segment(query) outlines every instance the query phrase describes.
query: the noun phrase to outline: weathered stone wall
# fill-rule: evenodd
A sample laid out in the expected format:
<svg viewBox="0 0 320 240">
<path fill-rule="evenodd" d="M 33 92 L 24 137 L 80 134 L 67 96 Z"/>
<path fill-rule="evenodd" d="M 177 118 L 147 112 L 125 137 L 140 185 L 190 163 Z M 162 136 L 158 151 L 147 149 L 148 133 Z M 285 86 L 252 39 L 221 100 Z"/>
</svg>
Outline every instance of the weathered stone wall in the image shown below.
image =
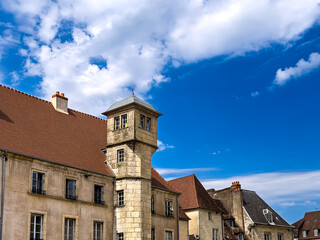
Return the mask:
<svg viewBox="0 0 320 240">
<path fill-rule="evenodd" d="M 152 195 L 154 198 L 155 213 L 153 214 L 152 215 L 152 226 L 155 230 L 155 239 L 165 239 L 165 231 L 168 230 L 173 232 L 174 239 L 178 240 L 177 239 L 178 236 L 177 231 L 177 204 L 176 206 L 177 199 L 177 195 L 169 192 L 153 188 L 152 189 Z M 165 201 L 172 201 L 173 207 L 173 217 L 167 217 L 165 214 Z"/>
<path fill-rule="evenodd" d="M 182 220 L 180 220 L 179 223 L 179 240 L 188 240 L 188 221 Z"/>
<path fill-rule="evenodd" d="M 193 236 L 199 235 L 200 239 L 203 240 L 212 240 L 213 238 L 213 229 L 218 229 L 219 240 L 223 239 L 222 233 L 223 235 L 222 226 L 222 217 L 221 213 L 217 213 L 212 211 L 201 209 L 195 209 L 197 210 L 186 211 L 186 213 L 191 220 L 189 222 L 189 235 L 195 235 Z M 211 214 L 211 219 L 210 221 L 208 215 L 209 211 Z"/>
<path fill-rule="evenodd" d="M 90 173 L 90 176 L 85 177 L 86 172 L 74 169 L 40 161 L 25 158 L 21 159 L 10 155 L 6 164 L 6 175 L 5 194 L 3 239 L 7 239 L 22 240 L 30 238 L 30 225 L 31 213 L 37 213 L 44 216 L 43 235 L 43 240 L 59 239 L 63 239 L 64 225 L 64 217 L 71 217 L 76 219 L 76 240 L 85 240 L 93 238 L 93 222 L 98 221 L 103 222 L 104 239 L 112 239 L 113 221 L 113 179 L 105 176 Z M 32 193 L 32 171 L 44 172 L 45 176 L 45 185 L 46 195 L 36 194 Z M 65 186 L 66 178 L 76 179 L 78 200 L 71 200 L 65 199 Z M 104 187 L 104 193 L 103 200 L 107 203 L 103 205 L 94 204 L 94 184 L 98 184 Z"/>
</svg>

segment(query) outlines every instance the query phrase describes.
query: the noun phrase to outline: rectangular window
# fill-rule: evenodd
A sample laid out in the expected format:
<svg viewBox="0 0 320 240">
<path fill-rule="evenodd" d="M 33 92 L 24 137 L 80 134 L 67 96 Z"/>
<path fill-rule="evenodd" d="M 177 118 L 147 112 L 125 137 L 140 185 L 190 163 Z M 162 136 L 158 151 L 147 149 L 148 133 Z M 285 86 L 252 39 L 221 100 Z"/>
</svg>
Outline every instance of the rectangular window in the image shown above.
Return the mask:
<svg viewBox="0 0 320 240">
<path fill-rule="evenodd" d="M 146 130 L 150 131 L 151 129 L 151 118 L 147 117 L 146 120 Z"/>
<path fill-rule="evenodd" d="M 208 212 L 208 220 L 211 220 L 211 212 Z"/>
<path fill-rule="evenodd" d="M 94 201 L 97 205 L 98 204 L 104 205 L 106 203 L 103 200 L 103 186 L 98 185 L 94 185 Z"/>
<path fill-rule="evenodd" d="M 151 230 L 151 240 L 155 240 L 155 230 L 153 227 Z"/>
<path fill-rule="evenodd" d="M 235 226 L 235 221 L 232 219 L 228 219 L 227 221 L 230 226 L 230 227 L 234 228 Z"/>
<path fill-rule="evenodd" d="M 305 230 L 303 231 L 302 232 L 302 237 L 307 237 L 307 231 Z"/>
<path fill-rule="evenodd" d="M 152 196 L 151 199 L 151 213 L 154 214 L 155 214 L 155 212 L 154 205 L 155 207 L 154 200 L 154 196 Z"/>
<path fill-rule="evenodd" d="M 76 194 L 76 180 L 72 180 L 68 179 L 66 181 L 66 198 L 68 199 L 75 200 L 77 199 Z"/>
<path fill-rule="evenodd" d="M 44 173 L 37 172 L 33 172 L 32 179 L 32 193 L 41 194 L 45 195 L 46 193 L 44 189 Z"/>
<path fill-rule="evenodd" d="M 219 240 L 218 235 L 218 229 L 213 229 L 213 240 Z"/>
<path fill-rule="evenodd" d="M 278 234 L 277 236 L 278 240 L 283 240 L 283 234 Z"/>
<path fill-rule="evenodd" d="M 239 233 L 238 235 L 238 239 L 240 240 L 244 240 L 244 236 L 243 233 Z"/>
<path fill-rule="evenodd" d="M 94 233 L 93 240 L 102 240 L 103 238 L 103 223 L 101 222 L 94 222 L 94 226 L 93 233 Z"/>
<path fill-rule="evenodd" d="M 271 236 L 270 233 L 264 233 L 264 240 L 271 240 Z"/>
<path fill-rule="evenodd" d="M 141 128 L 145 128 L 145 116 L 144 115 L 140 115 L 140 126 Z"/>
<path fill-rule="evenodd" d="M 116 130 L 120 129 L 120 117 L 114 117 L 114 129 Z"/>
<path fill-rule="evenodd" d="M 118 200 L 118 206 L 124 206 L 124 191 L 122 190 L 117 192 Z"/>
<path fill-rule="evenodd" d="M 35 214 L 31 214 L 30 234 L 30 240 L 41 240 L 42 238 L 43 220 L 43 216 L 41 215 Z"/>
<path fill-rule="evenodd" d="M 75 234 L 75 224 L 76 220 L 71 218 L 65 218 L 64 235 L 64 240 L 74 240 Z"/>
<path fill-rule="evenodd" d="M 121 117 L 121 127 L 123 128 L 127 128 L 127 114 L 123 115 Z"/>
<path fill-rule="evenodd" d="M 124 240 L 124 233 L 117 233 L 117 240 Z"/>
<path fill-rule="evenodd" d="M 318 234 L 318 229 L 314 229 L 314 236 L 318 236 L 319 232 Z"/>
<path fill-rule="evenodd" d="M 117 150 L 117 162 L 120 163 L 124 161 L 124 149 L 121 149 Z"/>
<path fill-rule="evenodd" d="M 168 217 L 173 217 L 173 210 L 172 201 L 165 201 L 165 215 Z"/>
<path fill-rule="evenodd" d="M 173 240 L 172 231 L 165 231 L 165 240 Z"/>
</svg>

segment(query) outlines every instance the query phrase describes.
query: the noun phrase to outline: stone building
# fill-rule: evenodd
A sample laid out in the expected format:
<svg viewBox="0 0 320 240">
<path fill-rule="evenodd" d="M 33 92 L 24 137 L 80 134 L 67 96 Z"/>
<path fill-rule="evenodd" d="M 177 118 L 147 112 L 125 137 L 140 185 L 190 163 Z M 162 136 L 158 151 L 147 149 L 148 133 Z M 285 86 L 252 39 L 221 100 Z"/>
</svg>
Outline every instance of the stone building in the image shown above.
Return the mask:
<svg viewBox="0 0 320 240">
<path fill-rule="evenodd" d="M 252 240 L 293 240 L 293 227 L 289 224 L 261 198 L 253 191 L 242 189 L 239 182 L 234 182 L 231 187 L 220 190 L 209 189 L 208 192 L 212 198 L 221 200 L 231 217 L 229 220 L 230 225 L 235 224 L 236 228 L 239 228 L 240 233 L 245 235 L 239 234 L 237 236 L 239 240 L 246 238 Z M 234 221 L 231 221 L 233 217 Z"/>
<path fill-rule="evenodd" d="M 190 218 L 189 225 L 189 231 L 190 239 L 213 240 L 222 240 L 224 235 L 223 232 L 224 224 L 222 214 L 227 213 L 225 209 L 220 201 L 212 198 L 210 196 L 199 180 L 198 180 L 194 174 L 192 175 L 176 179 L 169 181 L 169 183 L 179 190 L 182 194 L 179 198 L 179 201 L 182 207 L 186 214 Z"/>
<path fill-rule="evenodd" d="M 141 240 L 161 239 L 170 240 L 187 240 L 188 218 L 179 207 L 178 198 L 180 193 L 160 176 L 151 166 L 151 158 L 157 147 L 157 119 L 161 114 L 151 105 L 133 95 L 112 105 L 104 114 L 109 118 L 106 120 L 82 113 L 68 108 L 68 98 L 58 92 L 52 96 L 52 103 L 7 87 L 0 85 L 0 127 L 1 131 L 0 146 L 2 180 L 1 189 L 1 221 L 0 234 L 3 239 L 21 240 L 32 239 L 55 240 L 59 239 L 70 240 L 108 240 L 112 239 Z"/>
<path fill-rule="evenodd" d="M 303 218 L 296 222 L 292 224 L 295 227 L 294 232 L 294 239 L 297 240 L 316 240 L 320 239 L 320 232 L 319 234 L 320 228 L 320 211 L 314 211 L 312 212 L 306 212 Z"/>
</svg>

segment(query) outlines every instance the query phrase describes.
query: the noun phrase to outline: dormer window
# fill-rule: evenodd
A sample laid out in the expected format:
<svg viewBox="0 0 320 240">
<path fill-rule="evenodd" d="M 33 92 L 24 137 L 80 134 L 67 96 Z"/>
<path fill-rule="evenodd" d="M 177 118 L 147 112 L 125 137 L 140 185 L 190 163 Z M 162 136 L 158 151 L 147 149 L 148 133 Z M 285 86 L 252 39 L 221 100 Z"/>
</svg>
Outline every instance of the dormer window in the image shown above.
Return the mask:
<svg viewBox="0 0 320 240">
<path fill-rule="evenodd" d="M 307 231 L 305 230 L 303 231 L 302 232 L 302 237 L 307 237 Z"/>
<path fill-rule="evenodd" d="M 145 116 L 144 115 L 140 115 L 140 126 L 141 128 L 145 128 Z"/>
<path fill-rule="evenodd" d="M 270 224 L 274 225 L 274 221 L 272 212 L 271 211 L 267 209 L 263 209 L 263 213 L 267 220 L 269 224 Z"/>
<path fill-rule="evenodd" d="M 125 114 L 121 116 L 121 128 L 127 128 L 127 114 Z"/>
<path fill-rule="evenodd" d="M 120 117 L 115 117 L 114 120 L 114 129 L 116 130 L 120 129 Z"/>
</svg>

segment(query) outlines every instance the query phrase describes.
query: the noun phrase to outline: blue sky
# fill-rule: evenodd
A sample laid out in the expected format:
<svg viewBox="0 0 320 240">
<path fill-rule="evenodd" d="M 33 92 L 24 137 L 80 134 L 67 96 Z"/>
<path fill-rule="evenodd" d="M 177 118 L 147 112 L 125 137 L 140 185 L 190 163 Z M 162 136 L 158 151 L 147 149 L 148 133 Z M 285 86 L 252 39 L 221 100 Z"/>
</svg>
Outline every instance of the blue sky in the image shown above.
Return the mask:
<svg viewBox="0 0 320 240">
<path fill-rule="evenodd" d="M 153 104 L 164 115 L 160 117 L 158 130 L 159 148 L 152 160 L 155 167 L 168 179 L 195 173 L 207 188 L 219 189 L 230 186 L 232 181 L 239 180 L 243 188 L 255 190 L 291 223 L 303 217 L 304 212 L 320 209 L 320 147 L 320 96 L 319 92 L 320 62 L 320 13 L 319 0 L 260 0 L 207 0 L 177 0 L 174 6 L 168 1 L 151 2 L 146 0 L 124 1 L 14 0 L 2 0 L 0 12 L 0 83 L 48 100 L 56 90 L 66 93 L 71 107 L 98 116 L 112 103 L 129 95 L 133 85 L 137 95 Z"/>
</svg>

